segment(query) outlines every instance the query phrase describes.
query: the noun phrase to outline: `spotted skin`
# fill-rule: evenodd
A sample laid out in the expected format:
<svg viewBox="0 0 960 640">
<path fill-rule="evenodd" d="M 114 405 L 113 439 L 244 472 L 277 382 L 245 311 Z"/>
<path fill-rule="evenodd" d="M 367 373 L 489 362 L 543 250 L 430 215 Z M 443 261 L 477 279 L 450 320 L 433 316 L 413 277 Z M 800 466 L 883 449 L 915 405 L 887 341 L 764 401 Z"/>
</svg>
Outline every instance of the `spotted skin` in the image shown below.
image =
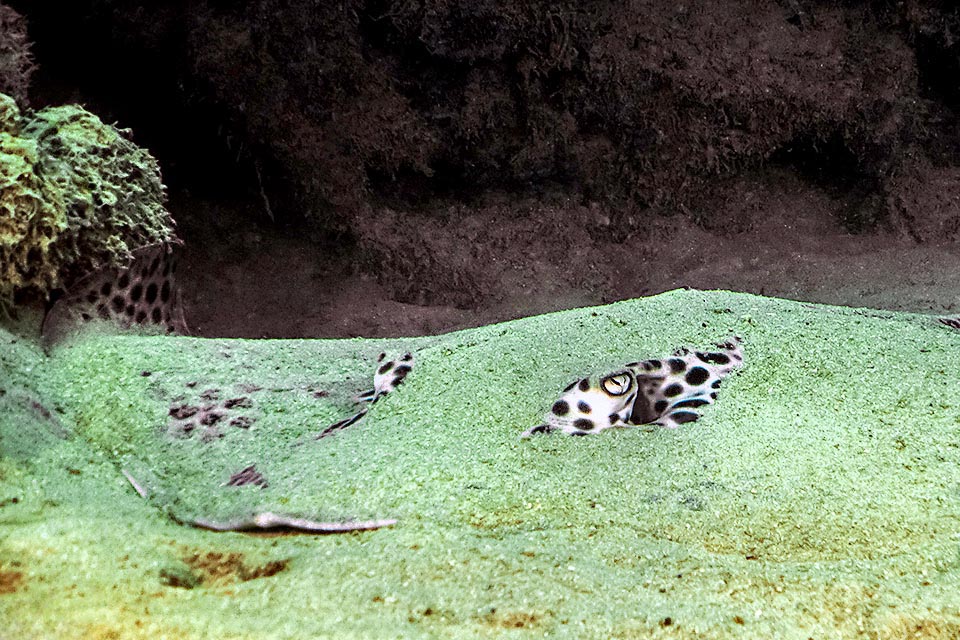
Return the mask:
<svg viewBox="0 0 960 640">
<path fill-rule="evenodd" d="M 159 244 L 134 251 L 130 262 L 123 268 L 105 268 L 92 273 L 73 284 L 65 295 L 58 299 L 45 317 L 42 330 L 45 342 L 54 343 L 72 326 L 96 319 L 111 321 L 123 327 L 134 325 L 155 325 L 168 333 L 187 334 L 188 330 L 183 316 L 180 292 L 176 282 L 177 255 L 172 244 Z"/>
<path fill-rule="evenodd" d="M 414 356 L 408 352 L 395 359 L 388 359 L 386 353 L 382 353 L 378 356 L 373 388 L 360 394 L 356 398 L 357 402 L 364 405 L 358 412 L 325 428 L 315 439 L 319 439 L 330 436 L 356 423 L 367 414 L 371 406 L 398 387 L 412 370 L 414 365 Z"/>
<path fill-rule="evenodd" d="M 739 338 L 734 338 L 717 345 L 718 351 L 706 352 L 681 349 L 669 358 L 630 363 L 622 370 L 594 378 L 584 378 L 568 386 L 546 415 L 543 424 L 525 431 L 521 437 L 561 430 L 570 435 L 588 435 L 615 427 L 629 427 L 652 424 L 672 429 L 699 419 L 698 409 L 715 401 L 721 381 L 744 362 Z"/>
</svg>

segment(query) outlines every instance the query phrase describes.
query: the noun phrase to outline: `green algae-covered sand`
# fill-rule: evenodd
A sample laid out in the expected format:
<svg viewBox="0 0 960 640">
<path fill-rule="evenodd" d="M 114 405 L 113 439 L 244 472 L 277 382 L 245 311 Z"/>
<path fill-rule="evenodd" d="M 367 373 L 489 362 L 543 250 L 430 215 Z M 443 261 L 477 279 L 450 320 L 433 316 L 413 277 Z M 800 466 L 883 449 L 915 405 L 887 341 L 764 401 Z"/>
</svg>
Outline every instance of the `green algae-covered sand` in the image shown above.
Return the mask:
<svg viewBox="0 0 960 640">
<path fill-rule="evenodd" d="M 960 334 L 924 316 L 821 306 L 724 292 L 675 291 L 655 297 L 557 313 L 434 337 L 397 340 L 215 340 L 86 332 L 55 348 L 49 358 L 29 340 L 0 331 L 0 638 L 336 638 L 555 636 L 583 638 L 957 638 L 960 630 Z M 733 334 L 743 337 L 746 367 L 730 378 L 700 421 L 677 430 L 613 430 L 585 439 L 554 435 L 521 440 L 571 379 L 689 346 L 704 347 Z M 398 518 L 393 528 L 333 535 L 217 533 L 179 524 L 174 519 L 227 518 L 258 510 L 303 514 L 323 520 Z M 363 421 L 330 438 L 312 439 L 325 425 L 350 414 L 350 395 L 368 386 L 376 353 L 414 349 L 418 366 L 400 389 L 377 404 Z M 186 432 L 170 411 L 235 401 L 224 417 Z M 226 487 L 231 474 L 254 464 L 269 484 Z M 142 499 L 120 471 L 128 471 L 150 496 Z"/>
</svg>

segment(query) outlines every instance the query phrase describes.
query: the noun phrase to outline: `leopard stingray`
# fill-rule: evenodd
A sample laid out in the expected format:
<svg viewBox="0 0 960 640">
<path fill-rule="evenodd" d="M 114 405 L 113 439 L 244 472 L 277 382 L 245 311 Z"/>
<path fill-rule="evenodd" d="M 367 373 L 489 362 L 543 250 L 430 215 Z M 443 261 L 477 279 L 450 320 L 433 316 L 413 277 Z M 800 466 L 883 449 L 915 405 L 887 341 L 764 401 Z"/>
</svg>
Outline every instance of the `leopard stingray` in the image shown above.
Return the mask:
<svg viewBox="0 0 960 640">
<path fill-rule="evenodd" d="M 287 388 L 266 389 L 256 385 L 238 385 L 237 390 L 247 395 L 223 394 L 220 388 L 209 388 L 196 393 L 196 399 L 180 393 L 173 399 L 168 412 L 167 436 L 176 440 L 193 442 L 201 446 L 214 444 L 256 429 L 258 401 L 265 393 L 290 392 Z M 217 531 L 283 529 L 309 533 L 333 533 L 376 529 L 396 524 L 396 519 L 391 518 L 331 520 L 327 521 L 310 518 L 300 513 L 285 513 L 268 506 L 224 514 L 214 515 L 167 508 L 169 516 L 179 523 Z M 413 354 L 407 352 L 398 358 L 388 359 L 385 352 L 377 357 L 373 388 L 356 396 L 356 401 L 365 405 L 359 412 L 324 429 L 314 440 L 331 435 L 359 421 L 374 404 L 396 389 L 413 368 Z M 121 472 L 140 496 L 167 505 L 176 502 L 163 491 L 163 483 L 143 461 L 128 456 L 121 466 Z M 261 471 L 256 462 L 232 473 L 227 480 L 219 484 L 219 489 L 266 489 L 271 486 L 270 473 Z M 328 397 L 329 393 L 308 387 L 309 397 L 319 400 Z M 302 445 L 306 442 L 301 439 L 296 445 Z M 194 390 L 196 384 L 187 386 Z"/>
<path fill-rule="evenodd" d="M 398 358 L 388 360 L 386 352 L 381 352 L 377 359 L 378 366 L 374 378 L 373 388 L 360 394 L 356 398 L 357 402 L 365 405 L 358 412 L 347 418 L 334 423 L 323 430 L 315 439 L 319 439 L 331 436 L 339 431 L 356 423 L 367 414 L 371 406 L 398 387 L 414 367 L 414 357 L 409 351 Z"/>
<path fill-rule="evenodd" d="M 631 427 L 651 424 L 669 428 L 696 421 L 699 417 L 696 408 L 715 402 L 722 379 L 744 363 L 740 338 L 734 337 L 719 345 L 716 352 L 691 351 L 685 348 L 675 351 L 671 357 L 627 364 L 624 369 L 595 378 L 586 377 L 569 384 L 544 418 L 546 423 L 526 430 L 521 437 L 560 430 L 570 435 L 586 435 L 614 427 Z"/>
<path fill-rule="evenodd" d="M 156 326 L 167 333 L 187 334 L 188 330 L 183 316 L 180 291 L 175 280 L 178 254 L 172 244 L 162 243 L 135 250 L 127 266 L 100 269 L 82 278 L 71 286 L 66 294 L 56 301 L 44 319 L 42 330 L 45 344 L 57 343 L 72 326 L 97 319 L 111 321 L 124 328 L 133 325 Z"/>
</svg>

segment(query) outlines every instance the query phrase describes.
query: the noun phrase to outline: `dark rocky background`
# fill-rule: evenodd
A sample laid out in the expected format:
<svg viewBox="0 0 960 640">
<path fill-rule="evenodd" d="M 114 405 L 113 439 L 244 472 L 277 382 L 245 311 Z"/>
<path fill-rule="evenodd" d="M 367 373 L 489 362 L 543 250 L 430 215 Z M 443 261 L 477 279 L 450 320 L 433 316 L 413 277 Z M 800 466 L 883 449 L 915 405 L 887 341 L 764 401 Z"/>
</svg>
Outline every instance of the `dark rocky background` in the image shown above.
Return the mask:
<svg viewBox="0 0 960 640">
<path fill-rule="evenodd" d="M 108 122 L 116 121 L 159 158 L 186 248 L 183 273 L 188 322 L 201 335 L 284 336 L 382 335 L 439 331 L 553 309 L 649 294 L 678 286 L 720 287 L 824 302 L 948 313 L 960 302 L 960 8 L 944 0 L 814 2 L 805 0 L 462 1 L 174 0 L 156 8 L 114 0 L 4 0 L 26 17 L 35 61 L 28 98 L 34 107 L 78 101 Z"/>
</svg>

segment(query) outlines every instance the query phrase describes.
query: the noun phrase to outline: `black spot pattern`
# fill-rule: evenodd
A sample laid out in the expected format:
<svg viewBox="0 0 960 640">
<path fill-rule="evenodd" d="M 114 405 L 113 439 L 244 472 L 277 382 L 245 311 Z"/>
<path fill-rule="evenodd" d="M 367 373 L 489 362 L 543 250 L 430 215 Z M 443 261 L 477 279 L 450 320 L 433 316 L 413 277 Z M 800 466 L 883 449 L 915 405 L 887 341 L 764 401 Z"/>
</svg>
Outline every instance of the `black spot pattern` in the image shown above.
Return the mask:
<svg viewBox="0 0 960 640">
<path fill-rule="evenodd" d="M 162 285 L 160 294 L 161 300 L 164 303 L 168 302 L 170 298 L 170 285 L 169 281 L 165 280 Z"/>
<path fill-rule="evenodd" d="M 377 371 L 378 375 L 382 375 L 391 369 L 394 365 L 393 361 L 388 361 L 382 365 Z"/>
<path fill-rule="evenodd" d="M 120 289 L 126 289 L 129 284 L 130 280 L 128 273 L 124 272 L 118 280 L 117 285 Z"/>
<path fill-rule="evenodd" d="M 670 414 L 670 418 L 671 418 L 678 424 L 684 424 L 697 421 L 699 417 L 698 414 L 692 412 L 686 411 L 679 411 Z"/>
<path fill-rule="evenodd" d="M 563 400 L 559 400 L 555 402 L 551 409 L 552 413 L 559 416 L 563 416 L 569 414 L 569 406 L 567 402 Z"/>
<path fill-rule="evenodd" d="M 671 373 L 676 374 L 682 373 L 686 368 L 686 363 L 682 360 L 678 358 L 674 358 L 667 361 L 670 367 Z"/>
<path fill-rule="evenodd" d="M 99 297 L 96 291 L 91 291 L 87 294 L 86 299 L 88 303 L 93 304 L 97 301 L 98 297 Z"/>
<path fill-rule="evenodd" d="M 123 297 L 119 295 L 112 297 L 111 304 L 111 308 L 115 313 L 119 313 L 123 310 L 125 305 L 125 301 Z"/>
<path fill-rule="evenodd" d="M 125 314 L 129 317 L 133 317 L 135 310 L 135 308 L 133 304 L 128 304 L 125 309 Z"/>
<path fill-rule="evenodd" d="M 729 363 L 730 359 L 726 354 L 718 353 L 702 353 L 698 352 L 696 355 L 703 362 L 711 364 L 723 365 Z"/>
<path fill-rule="evenodd" d="M 719 389 L 721 384 L 721 380 L 717 378 L 710 386 L 714 389 Z"/>
<path fill-rule="evenodd" d="M 578 384 L 578 389 L 584 392 L 585 392 L 589 390 L 590 383 L 588 378 L 583 378 L 585 379 L 580 380 Z"/>
<path fill-rule="evenodd" d="M 697 366 L 690 369 L 685 378 L 687 383 L 693 386 L 698 386 L 703 384 L 709 377 L 709 372 L 705 368 Z"/>
<path fill-rule="evenodd" d="M 666 388 L 663 393 L 667 397 L 675 397 L 683 393 L 683 386 L 677 383 L 673 383 Z"/>
<path fill-rule="evenodd" d="M 137 282 L 132 288 L 130 292 L 130 299 L 134 302 L 138 302 L 142 295 L 142 284 Z"/>
<path fill-rule="evenodd" d="M 609 421 L 611 425 L 615 424 L 620 420 L 620 416 L 618 414 L 614 413 L 608 416 Z"/>
<path fill-rule="evenodd" d="M 704 405 L 711 404 L 707 400 L 700 398 L 692 398 L 685 400 L 681 401 L 673 405 L 674 409 L 683 407 L 696 408 Z"/>
<path fill-rule="evenodd" d="M 141 310 L 136 314 L 135 320 L 137 323 L 141 323 L 145 320 L 147 315 L 145 311 Z"/>
<path fill-rule="evenodd" d="M 593 421 L 588 419 L 580 418 L 574 421 L 574 427 L 586 431 L 593 430 L 595 426 Z"/>
<path fill-rule="evenodd" d="M 157 287 L 156 283 L 150 283 L 146 289 L 145 300 L 148 304 L 153 304 L 157 297 Z"/>
<path fill-rule="evenodd" d="M 661 414 L 667 409 L 668 403 L 666 400 L 658 400 L 654 406 L 654 410 L 657 414 Z"/>
<path fill-rule="evenodd" d="M 112 290 L 112 286 L 110 282 L 105 282 L 102 286 L 100 293 L 103 297 L 107 297 L 111 294 Z"/>
<path fill-rule="evenodd" d="M 161 315 L 162 313 L 160 307 L 155 307 L 152 311 L 151 318 L 154 323 L 159 324 L 161 320 Z"/>
<path fill-rule="evenodd" d="M 577 403 L 578 410 L 582 413 L 587 414 L 591 413 L 592 410 L 589 404 L 581 400 Z"/>
</svg>

